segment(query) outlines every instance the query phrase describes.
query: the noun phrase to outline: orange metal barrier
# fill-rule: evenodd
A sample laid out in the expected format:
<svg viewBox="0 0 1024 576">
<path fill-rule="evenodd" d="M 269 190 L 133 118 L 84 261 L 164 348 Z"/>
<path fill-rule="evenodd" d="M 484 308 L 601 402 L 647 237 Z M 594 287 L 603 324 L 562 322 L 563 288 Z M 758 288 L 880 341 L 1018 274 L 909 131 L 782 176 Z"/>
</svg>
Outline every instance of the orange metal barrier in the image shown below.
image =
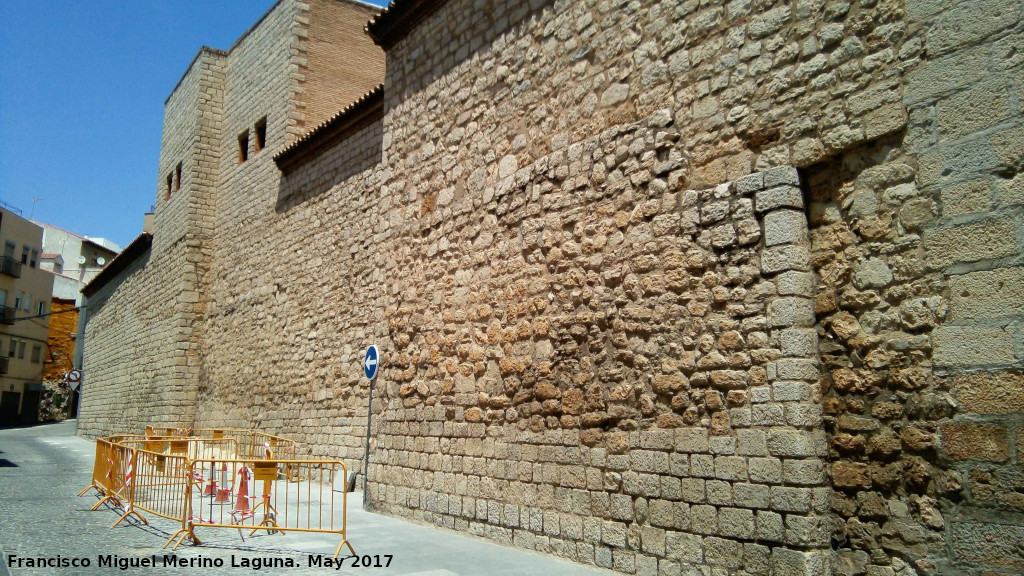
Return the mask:
<svg viewBox="0 0 1024 576">
<path fill-rule="evenodd" d="M 201 545 L 194 532 L 197 526 L 248 530 L 250 535 L 261 529 L 271 533 L 292 531 L 340 534 L 341 540 L 333 557 L 338 557 L 343 545 L 355 554 L 347 536 L 347 492 L 336 497 L 334 481 L 348 477 L 347 468 L 340 460 L 295 460 L 296 443 L 289 439 L 254 431 L 231 429 L 189 429 L 185 435 L 178 429 L 147 427 L 145 435 L 121 435 L 97 439 L 91 483 L 78 496 L 94 488 L 101 497 L 92 510 L 109 501 L 124 511 L 112 528 L 132 514 L 148 525 L 144 512 L 173 521 L 180 526 L 163 547 L 173 544 L 175 549 L 187 538 Z M 274 460 L 275 451 L 285 457 Z M 335 517 L 340 505 L 340 518 Z"/>
<path fill-rule="evenodd" d="M 177 437 L 187 437 L 192 436 L 192 428 L 180 427 L 162 427 L 146 426 L 145 431 L 146 437 L 160 436 Z"/>
<path fill-rule="evenodd" d="M 181 535 L 183 539 L 186 533 L 186 519 L 188 496 L 195 482 L 189 477 L 190 469 L 187 451 L 176 453 L 139 449 L 133 450 L 134 462 L 131 478 L 127 483 L 128 494 L 125 512 L 112 527 L 115 527 L 130 514 L 136 514 L 144 523 L 149 523 L 138 510 L 176 522 L 178 528 L 164 544 L 165 548 Z"/>
<path fill-rule="evenodd" d="M 115 446 L 119 449 L 120 454 L 113 468 L 113 484 L 116 488 L 114 493 L 119 504 L 123 502 L 127 503 L 123 506 L 124 513 L 111 527 L 115 527 L 128 516 L 134 514 L 145 524 L 149 522 L 136 509 L 134 498 L 135 487 L 138 481 L 137 477 L 139 456 L 139 451 L 120 444 Z"/>
<path fill-rule="evenodd" d="M 229 486 L 229 498 L 215 497 L 207 501 L 193 490 L 190 498 L 189 527 L 190 534 L 198 526 L 205 528 L 237 528 L 244 541 L 243 530 L 253 534 L 258 530 L 286 533 L 291 531 L 333 533 L 342 537 L 334 555 L 336 559 L 344 545 L 354 554 L 354 550 L 347 536 L 347 493 L 343 491 L 339 498 L 333 488 L 335 478 L 347 478 L 347 468 L 343 462 L 332 460 L 239 459 L 230 461 L 198 460 L 192 462 L 194 476 L 201 469 L 221 465 Z M 300 484 L 289 481 L 285 471 L 289 468 L 310 481 Z M 340 506 L 340 520 L 334 516 Z"/>
<path fill-rule="evenodd" d="M 297 458 L 297 443 L 293 440 L 270 434 L 244 429 L 220 428 L 190 428 L 191 436 L 199 438 L 233 438 L 238 442 L 240 458 L 263 458 L 264 446 L 269 446 L 272 450 L 289 458 Z"/>
<path fill-rule="evenodd" d="M 80 497 L 84 496 L 90 489 L 96 490 L 101 497 L 105 495 L 104 487 L 101 483 L 101 479 L 105 473 L 105 451 L 104 453 L 105 444 L 98 441 L 95 444 L 95 453 L 91 481 L 78 495 Z"/>
<path fill-rule="evenodd" d="M 92 509 L 97 508 L 107 501 L 113 501 L 119 506 L 117 495 L 122 488 L 119 483 L 124 474 L 123 462 L 126 448 L 143 449 L 154 453 L 181 455 L 190 460 L 200 458 L 217 458 L 226 459 L 239 457 L 237 443 L 234 439 L 168 438 L 145 437 L 137 435 L 119 435 L 97 439 L 91 483 L 80 492 L 78 496 L 83 496 L 91 489 L 95 489 L 103 498 Z"/>
<path fill-rule="evenodd" d="M 120 505 L 118 494 L 121 488 L 120 479 L 123 475 L 121 467 L 125 449 L 115 442 L 107 439 L 97 439 L 91 483 L 79 493 L 79 497 L 83 496 L 91 489 L 95 489 L 102 498 L 91 509 L 96 510 L 106 502 L 111 501 L 116 505 Z"/>
<path fill-rule="evenodd" d="M 197 428 L 189 430 L 196 437 L 223 438 L 233 438 L 238 441 L 240 458 L 250 458 L 254 459 L 265 458 L 264 453 L 267 447 L 281 458 L 290 459 L 299 458 L 297 441 L 279 436 L 243 429 L 221 428 Z M 301 475 L 291 468 L 287 466 L 285 473 L 289 481 L 301 481 Z"/>
<path fill-rule="evenodd" d="M 239 457 L 239 448 L 236 440 L 232 438 L 211 439 L 188 437 L 151 437 L 144 440 L 138 439 L 130 439 L 119 441 L 120 445 L 166 455 L 181 455 L 190 460 L 205 458 L 232 459 Z"/>
</svg>

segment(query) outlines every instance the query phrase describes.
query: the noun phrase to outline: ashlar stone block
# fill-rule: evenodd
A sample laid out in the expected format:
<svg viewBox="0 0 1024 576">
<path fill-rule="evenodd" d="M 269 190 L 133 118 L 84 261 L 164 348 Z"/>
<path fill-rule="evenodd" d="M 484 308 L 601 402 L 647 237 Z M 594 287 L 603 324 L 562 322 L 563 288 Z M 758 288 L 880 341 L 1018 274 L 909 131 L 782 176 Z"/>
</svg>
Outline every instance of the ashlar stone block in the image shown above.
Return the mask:
<svg viewBox="0 0 1024 576">
<path fill-rule="evenodd" d="M 774 210 L 764 215 L 764 230 L 765 246 L 772 246 L 786 244 L 798 244 L 806 241 L 808 237 L 807 219 L 802 211 L 788 210 Z"/>
<path fill-rule="evenodd" d="M 757 192 L 755 196 L 755 209 L 758 213 L 762 213 L 782 208 L 788 208 L 803 209 L 804 205 L 802 191 L 797 186 L 784 185 Z"/>
</svg>

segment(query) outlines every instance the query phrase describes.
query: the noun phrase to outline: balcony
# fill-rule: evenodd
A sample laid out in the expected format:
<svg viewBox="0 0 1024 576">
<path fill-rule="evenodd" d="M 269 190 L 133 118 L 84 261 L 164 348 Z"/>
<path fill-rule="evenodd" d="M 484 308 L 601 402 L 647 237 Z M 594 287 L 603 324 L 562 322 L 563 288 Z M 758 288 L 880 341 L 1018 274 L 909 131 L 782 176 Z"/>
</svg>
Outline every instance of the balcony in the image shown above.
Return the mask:
<svg viewBox="0 0 1024 576">
<path fill-rule="evenodd" d="M 22 273 L 22 264 L 21 262 L 10 257 L 0 257 L 0 274 L 4 274 L 16 278 L 20 278 Z"/>
<path fill-rule="evenodd" d="M 9 364 L 9 358 L 5 356 L 0 356 L 0 375 L 8 374 Z"/>
<path fill-rule="evenodd" d="M 5 306 L 0 306 L 0 324 L 13 325 L 15 322 L 15 318 L 17 310 L 13 308 Z"/>
</svg>

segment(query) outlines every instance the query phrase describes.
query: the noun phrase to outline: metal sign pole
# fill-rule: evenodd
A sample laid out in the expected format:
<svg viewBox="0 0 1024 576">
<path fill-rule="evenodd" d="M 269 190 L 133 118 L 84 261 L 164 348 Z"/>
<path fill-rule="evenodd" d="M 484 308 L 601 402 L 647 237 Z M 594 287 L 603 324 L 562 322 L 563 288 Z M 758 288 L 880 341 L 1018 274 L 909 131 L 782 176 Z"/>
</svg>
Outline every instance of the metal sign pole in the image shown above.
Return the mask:
<svg viewBox="0 0 1024 576">
<path fill-rule="evenodd" d="M 364 472 L 363 497 L 364 509 L 367 501 L 368 469 L 370 441 L 372 410 L 372 397 L 374 380 L 371 379 L 369 383 L 369 394 L 367 420 L 366 437 L 364 459 Z"/>
<path fill-rule="evenodd" d="M 368 500 L 368 472 L 372 411 L 372 398 L 374 381 L 379 371 L 380 359 L 380 354 L 376 345 L 371 345 L 366 351 L 363 361 L 364 376 L 369 380 L 367 422 L 366 437 L 364 457 L 363 506 L 365 510 Z"/>
</svg>

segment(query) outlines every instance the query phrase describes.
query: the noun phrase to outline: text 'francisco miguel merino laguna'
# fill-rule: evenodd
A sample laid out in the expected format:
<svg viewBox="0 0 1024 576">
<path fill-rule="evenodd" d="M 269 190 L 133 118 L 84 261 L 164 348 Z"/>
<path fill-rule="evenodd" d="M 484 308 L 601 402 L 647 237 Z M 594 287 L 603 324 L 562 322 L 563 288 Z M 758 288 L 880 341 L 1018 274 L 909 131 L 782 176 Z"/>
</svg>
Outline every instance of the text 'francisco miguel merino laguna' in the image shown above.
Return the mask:
<svg viewBox="0 0 1024 576">
<path fill-rule="evenodd" d="M 299 567 L 299 563 L 292 557 L 253 557 L 232 555 L 228 558 L 211 558 L 200 556 L 189 558 L 172 555 L 158 555 L 125 557 L 114 555 L 99 555 L 94 559 L 83 557 L 24 557 L 11 554 L 6 557 L 9 568 L 54 568 L 81 567 L 116 568 L 122 570 L 134 568 L 178 567 L 185 568 L 216 568 L 227 567 L 257 570 L 265 568 Z M 328 556 L 308 555 L 306 566 L 310 568 L 340 568 L 345 559 L 334 559 Z"/>
</svg>

